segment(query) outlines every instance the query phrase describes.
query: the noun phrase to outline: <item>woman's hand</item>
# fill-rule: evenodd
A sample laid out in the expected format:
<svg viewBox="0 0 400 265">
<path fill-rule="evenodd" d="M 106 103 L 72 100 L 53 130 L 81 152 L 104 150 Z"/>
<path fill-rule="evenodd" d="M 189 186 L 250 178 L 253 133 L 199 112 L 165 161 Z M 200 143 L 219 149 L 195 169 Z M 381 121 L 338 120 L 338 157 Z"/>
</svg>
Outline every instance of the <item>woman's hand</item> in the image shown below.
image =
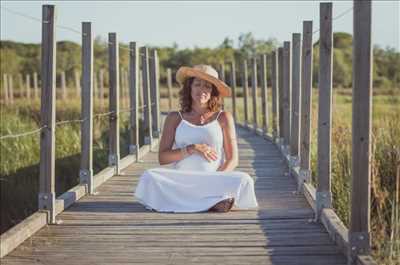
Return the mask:
<svg viewBox="0 0 400 265">
<path fill-rule="evenodd" d="M 188 151 L 190 154 L 197 153 L 204 157 L 207 161 L 211 162 L 213 160 L 217 160 L 218 158 L 217 153 L 215 149 L 206 144 L 192 144 L 188 146 Z"/>
</svg>

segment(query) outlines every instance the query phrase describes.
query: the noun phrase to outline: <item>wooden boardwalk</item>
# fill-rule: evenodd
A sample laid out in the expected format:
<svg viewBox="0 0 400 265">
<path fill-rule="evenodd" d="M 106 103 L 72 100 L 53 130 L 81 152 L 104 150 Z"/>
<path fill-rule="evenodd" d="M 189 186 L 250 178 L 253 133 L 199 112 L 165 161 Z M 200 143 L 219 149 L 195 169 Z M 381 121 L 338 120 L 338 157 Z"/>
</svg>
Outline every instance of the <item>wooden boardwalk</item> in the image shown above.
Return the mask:
<svg viewBox="0 0 400 265">
<path fill-rule="evenodd" d="M 247 172 L 256 179 L 256 194 L 260 207 L 259 211 L 234 211 L 227 213 L 203 213 L 177 214 L 150 212 L 135 200 L 133 193 L 140 175 L 145 168 L 159 167 L 157 160 L 157 153 L 151 152 L 144 157 L 144 162 L 132 164 L 119 175 L 111 178 L 97 189 L 97 194 L 84 197 L 62 213 L 56 217 L 62 223 L 45 227 L 1 260 L 1 264 L 135 264 L 272 264 L 336 265 L 346 264 L 345 257 L 331 239 L 322 224 L 313 222 L 313 210 L 308 204 L 304 196 L 295 192 L 297 186 L 295 180 L 289 175 L 285 160 L 275 145 L 247 130 L 238 127 L 240 164 L 237 170 Z"/>
</svg>

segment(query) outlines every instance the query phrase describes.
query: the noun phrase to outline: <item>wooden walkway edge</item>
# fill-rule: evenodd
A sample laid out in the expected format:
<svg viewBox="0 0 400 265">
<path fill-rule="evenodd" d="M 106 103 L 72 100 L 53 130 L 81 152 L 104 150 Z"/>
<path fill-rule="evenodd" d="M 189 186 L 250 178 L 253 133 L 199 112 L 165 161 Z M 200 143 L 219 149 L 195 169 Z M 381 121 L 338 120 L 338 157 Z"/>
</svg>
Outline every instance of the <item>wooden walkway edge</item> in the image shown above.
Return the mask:
<svg viewBox="0 0 400 265">
<path fill-rule="evenodd" d="M 331 238 L 323 224 L 313 221 L 314 211 L 303 194 L 297 192 L 298 183 L 290 174 L 286 159 L 274 143 L 259 136 L 255 136 L 254 132 L 238 126 L 240 161 L 238 171 L 246 172 L 255 178 L 256 194 L 260 207 L 257 211 L 234 211 L 227 213 L 203 213 L 177 214 L 150 212 L 137 202 L 133 194 L 140 175 L 146 168 L 159 167 L 156 152 L 150 152 L 143 156 L 143 162 L 131 164 L 118 175 L 112 177 L 99 187 L 96 194 L 84 196 L 70 207 L 57 216 L 58 225 L 47 225 L 1 260 L 1 264 L 69 264 L 78 262 L 80 264 L 260 264 L 328 264 L 347 264 L 341 249 Z"/>
</svg>

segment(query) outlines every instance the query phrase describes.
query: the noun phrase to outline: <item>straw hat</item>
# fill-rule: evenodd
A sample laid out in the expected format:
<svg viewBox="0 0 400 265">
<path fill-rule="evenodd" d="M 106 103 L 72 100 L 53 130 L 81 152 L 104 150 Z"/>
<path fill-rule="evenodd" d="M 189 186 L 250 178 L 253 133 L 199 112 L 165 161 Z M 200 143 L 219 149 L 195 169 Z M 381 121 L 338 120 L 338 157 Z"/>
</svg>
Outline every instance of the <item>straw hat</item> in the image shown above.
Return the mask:
<svg viewBox="0 0 400 265">
<path fill-rule="evenodd" d="M 218 73 L 212 66 L 208 65 L 200 64 L 202 65 L 196 65 L 192 67 L 186 67 L 184 66 L 179 68 L 176 74 L 176 80 L 182 85 L 187 78 L 192 77 L 196 77 L 207 81 L 213 84 L 218 90 L 221 97 L 226 96 L 230 96 L 231 92 L 230 87 L 218 78 Z"/>
</svg>

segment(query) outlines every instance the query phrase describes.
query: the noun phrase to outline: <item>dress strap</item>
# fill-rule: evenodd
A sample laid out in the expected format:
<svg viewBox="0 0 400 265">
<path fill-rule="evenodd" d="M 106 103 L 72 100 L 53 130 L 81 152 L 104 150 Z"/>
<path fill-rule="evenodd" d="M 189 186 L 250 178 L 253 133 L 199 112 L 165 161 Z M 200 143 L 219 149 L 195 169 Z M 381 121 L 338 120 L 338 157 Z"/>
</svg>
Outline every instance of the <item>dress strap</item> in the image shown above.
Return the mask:
<svg viewBox="0 0 400 265">
<path fill-rule="evenodd" d="M 183 120 L 183 117 L 180 111 L 178 111 L 178 113 L 182 120 Z"/>
<path fill-rule="evenodd" d="M 218 114 L 217 115 L 216 120 L 218 120 L 219 116 L 223 111 L 224 110 L 220 110 Z"/>
</svg>

